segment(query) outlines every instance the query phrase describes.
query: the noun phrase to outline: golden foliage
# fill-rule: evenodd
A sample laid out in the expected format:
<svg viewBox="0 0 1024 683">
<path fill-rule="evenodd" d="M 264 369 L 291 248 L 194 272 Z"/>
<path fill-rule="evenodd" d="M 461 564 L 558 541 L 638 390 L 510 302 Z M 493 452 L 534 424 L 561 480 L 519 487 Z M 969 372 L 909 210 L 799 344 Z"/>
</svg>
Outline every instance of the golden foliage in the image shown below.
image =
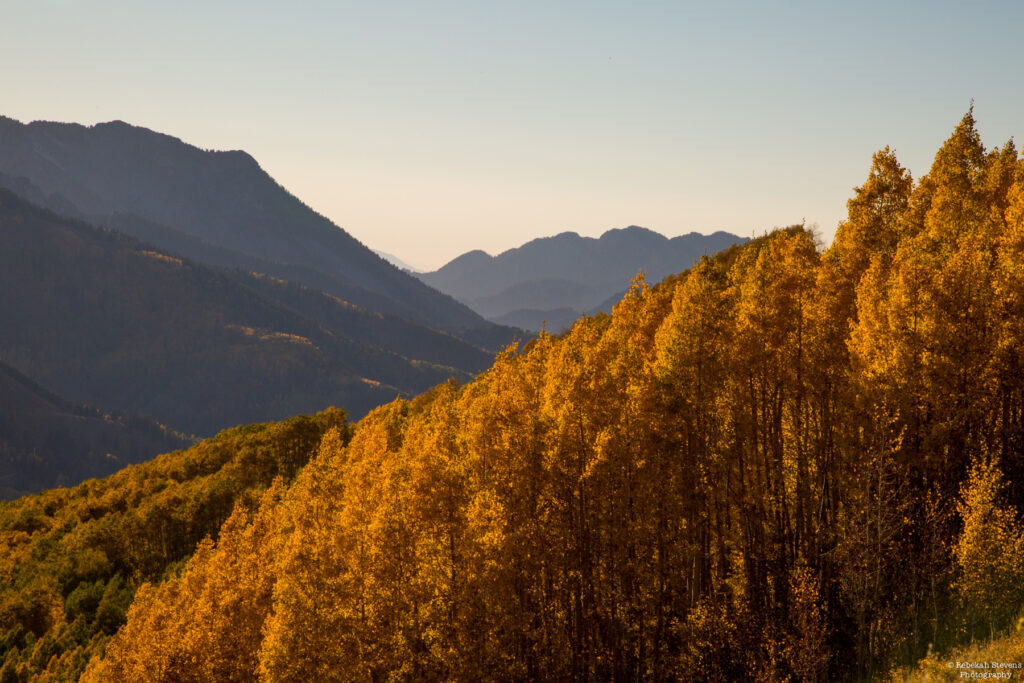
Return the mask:
<svg viewBox="0 0 1024 683">
<path fill-rule="evenodd" d="M 975 453 L 990 453 L 1016 487 L 1024 475 L 1024 384 L 1021 368 L 1024 207 L 1021 164 L 1011 144 L 986 154 L 969 114 L 939 152 L 932 170 L 915 184 L 888 149 L 877 154 L 831 249 L 820 253 L 812 233 L 797 225 L 715 256 L 652 288 L 639 278 L 611 315 L 583 319 L 558 339 L 544 334 L 520 352 L 507 351 L 470 385 L 445 384 L 410 401 L 399 400 L 375 410 L 356 426 L 351 442 L 332 432 L 292 485 L 272 488 L 251 518 L 237 511 L 216 541 L 202 544 L 178 576 L 139 592 L 127 621 L 88 670 L 93 681 L 176 680 L 827 680 L 877 676 L 892 666 L 953 645 L 963 635 L 953 611 L 976 610 L 994 632 L 1009 625 L 1023 563 L 1015 512 L 1024 502 L 1019 485 L 1001 499 L 994 469 L 970 469 Z M 40 521 L 26 508 L 11 546 Z M 81 557 L 81 566 L 102 566 L 103 557 Z M 952 505 L 966 480 L 959 519 Z"/>
</svg>

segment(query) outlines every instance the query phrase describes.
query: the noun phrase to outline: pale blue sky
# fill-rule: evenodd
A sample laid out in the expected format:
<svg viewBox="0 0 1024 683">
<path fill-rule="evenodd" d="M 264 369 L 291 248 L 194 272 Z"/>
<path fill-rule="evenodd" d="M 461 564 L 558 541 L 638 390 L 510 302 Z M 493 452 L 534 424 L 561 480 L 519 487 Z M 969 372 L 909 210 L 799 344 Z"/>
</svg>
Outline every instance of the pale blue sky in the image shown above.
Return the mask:
<svg viewBox="0 0 1024 683">
<path fill-rule="evenodd" d="M 637 224 L 671 235 L 724 229 L 746 235 L 806 219 L 830 242 L 853 186 L 864 181 L 873 151 L 890 144 L 916 177 L 928 170 L 932 156 L 974 99 L 976 119 L 987 147 L 1024 134 L 1024 2 L 360 2 L 166 2 L 63 0 L 0 0 L 0 113 L 19 119 L 95 122 L 119 119 L 171 134 L 204 148 L 247 150 L 285 187 L 369 245 L 422 267 L 435 267 L 473 247 L 496 253 L 539 236 L 570 230 L 595 236 L 611 228 Z"/>
</svg>

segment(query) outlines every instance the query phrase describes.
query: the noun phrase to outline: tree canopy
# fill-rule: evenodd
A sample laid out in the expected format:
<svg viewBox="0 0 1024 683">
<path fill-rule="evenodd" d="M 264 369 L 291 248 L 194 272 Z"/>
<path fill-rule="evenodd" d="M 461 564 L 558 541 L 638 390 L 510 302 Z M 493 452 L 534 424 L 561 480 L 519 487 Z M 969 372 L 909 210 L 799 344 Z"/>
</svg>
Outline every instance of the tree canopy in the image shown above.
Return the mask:
<svg viewBox="0 0 1024 683">
<path fill-rule="evenodd" d="M 283 481 L 228 517 L 216 540 L 204 541 L 179 570 L 159 575 L 153 565 L 118 631 L 90 659 L 82 681 L 209 680 L 860 680 L 1009 627 L 1020 609 L 1024 442 L 1024 166 L 1012 144 L 985 151 L 969 112 L 939 151 L 930 172 L 915 182 L 887 149 L 876 155 L 832 246 L 823 250 L 803 225 L 780 230 L 711 257 L 652 287 L 639 277 L 611 314 L 582 319 L 558 338 L 543 334 L 519 352 L 507 351 L 471 384 L 444 384 L 420 396 L 383 405 L 345 433 L 330 430 L 292 484 Z M 63 600 L 69 616 L 107 600 L 108 585 Z M 41 598 L 22 628 L 59 618 L 61 604 Z M 34 661 L 58 678 L 59 667 L 41 649 Z M 41 524 L 26 511 L 19 530 Z"/>
</svg>

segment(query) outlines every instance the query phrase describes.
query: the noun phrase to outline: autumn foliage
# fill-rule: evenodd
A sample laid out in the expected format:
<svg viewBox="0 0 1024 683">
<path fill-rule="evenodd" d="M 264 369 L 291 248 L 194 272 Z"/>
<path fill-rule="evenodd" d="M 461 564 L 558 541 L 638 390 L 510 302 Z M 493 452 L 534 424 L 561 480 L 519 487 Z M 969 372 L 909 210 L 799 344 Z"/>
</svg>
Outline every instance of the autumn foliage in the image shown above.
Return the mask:
<svg viewBox="0 0 1024 683">
<path fill-rule="evenodd" d="M 193 553 L 200 559 L 227 519 L 236 524 L 253 512 L 265 490 L 276 480 L 289 482 L 308 459 L 326 431 L 346 436 L 345 412 L 333 408 L 313 416 L 300 416 L 276 423 L 240 427 L 226 431 L 187 450 L 165 454 L 152 461 L 127 468 L 103 480 L 89 480 L 76 487 L 56 489 L 0 505 L 0 682 L 77 680 L 92 656 L 101 654 L 112 635 L 123 625 L 129 606 L 144 599 L 148 589 L 138 587 L 174 576 Z"/>
<path fill-rule="evenodd" d="M 330 430 L 292 485 L 280 482 L 227 520 L 216 541 L 202 542 L 181 571 L 141 586 L 122 626 L 84 672 L 85 681 L 800 680 L 862 679 L 1011 625 L 1020 607 L 1024 549 L 1018 518 L 1024 496 L 1024 167 L 1012 143 L 986 152 L 969 113 L 940 150 L 929 173 L 915 183 L 888 149 L 876 154 L 831 247 L 823 250 L 811 232 L 797 225 L 717 255 L 651 288 L 639 278 L 611 316 L 586 317 L 560 338 L 543 334 L 519 353 L 506 352 L 472 384 L 444 384 L 423 395 L 382 406 L 356 425 L 351 441 Z"/>
</svg>

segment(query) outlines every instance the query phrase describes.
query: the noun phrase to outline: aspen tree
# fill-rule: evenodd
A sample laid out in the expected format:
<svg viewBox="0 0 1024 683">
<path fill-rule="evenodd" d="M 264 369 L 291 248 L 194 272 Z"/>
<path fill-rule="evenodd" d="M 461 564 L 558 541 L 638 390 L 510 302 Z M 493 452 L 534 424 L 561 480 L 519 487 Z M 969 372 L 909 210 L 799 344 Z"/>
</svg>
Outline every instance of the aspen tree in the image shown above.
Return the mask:
<svg viewBox="0 0 1024 683">
<path fill-rule="evenodd" d="M 970 635 L 982 635 L 990 638 L 1016 616 L 1024 599 L 1024 532 L 1015 509 L 1006 507 L 1002 500 L 1005 485 L 997 458 L 976 460 L 963 487 L 958 512 L 963 522 L 963 529 L 954 547 L 954 555 L 958 572 L 955 587 Z"/>
</svg>

